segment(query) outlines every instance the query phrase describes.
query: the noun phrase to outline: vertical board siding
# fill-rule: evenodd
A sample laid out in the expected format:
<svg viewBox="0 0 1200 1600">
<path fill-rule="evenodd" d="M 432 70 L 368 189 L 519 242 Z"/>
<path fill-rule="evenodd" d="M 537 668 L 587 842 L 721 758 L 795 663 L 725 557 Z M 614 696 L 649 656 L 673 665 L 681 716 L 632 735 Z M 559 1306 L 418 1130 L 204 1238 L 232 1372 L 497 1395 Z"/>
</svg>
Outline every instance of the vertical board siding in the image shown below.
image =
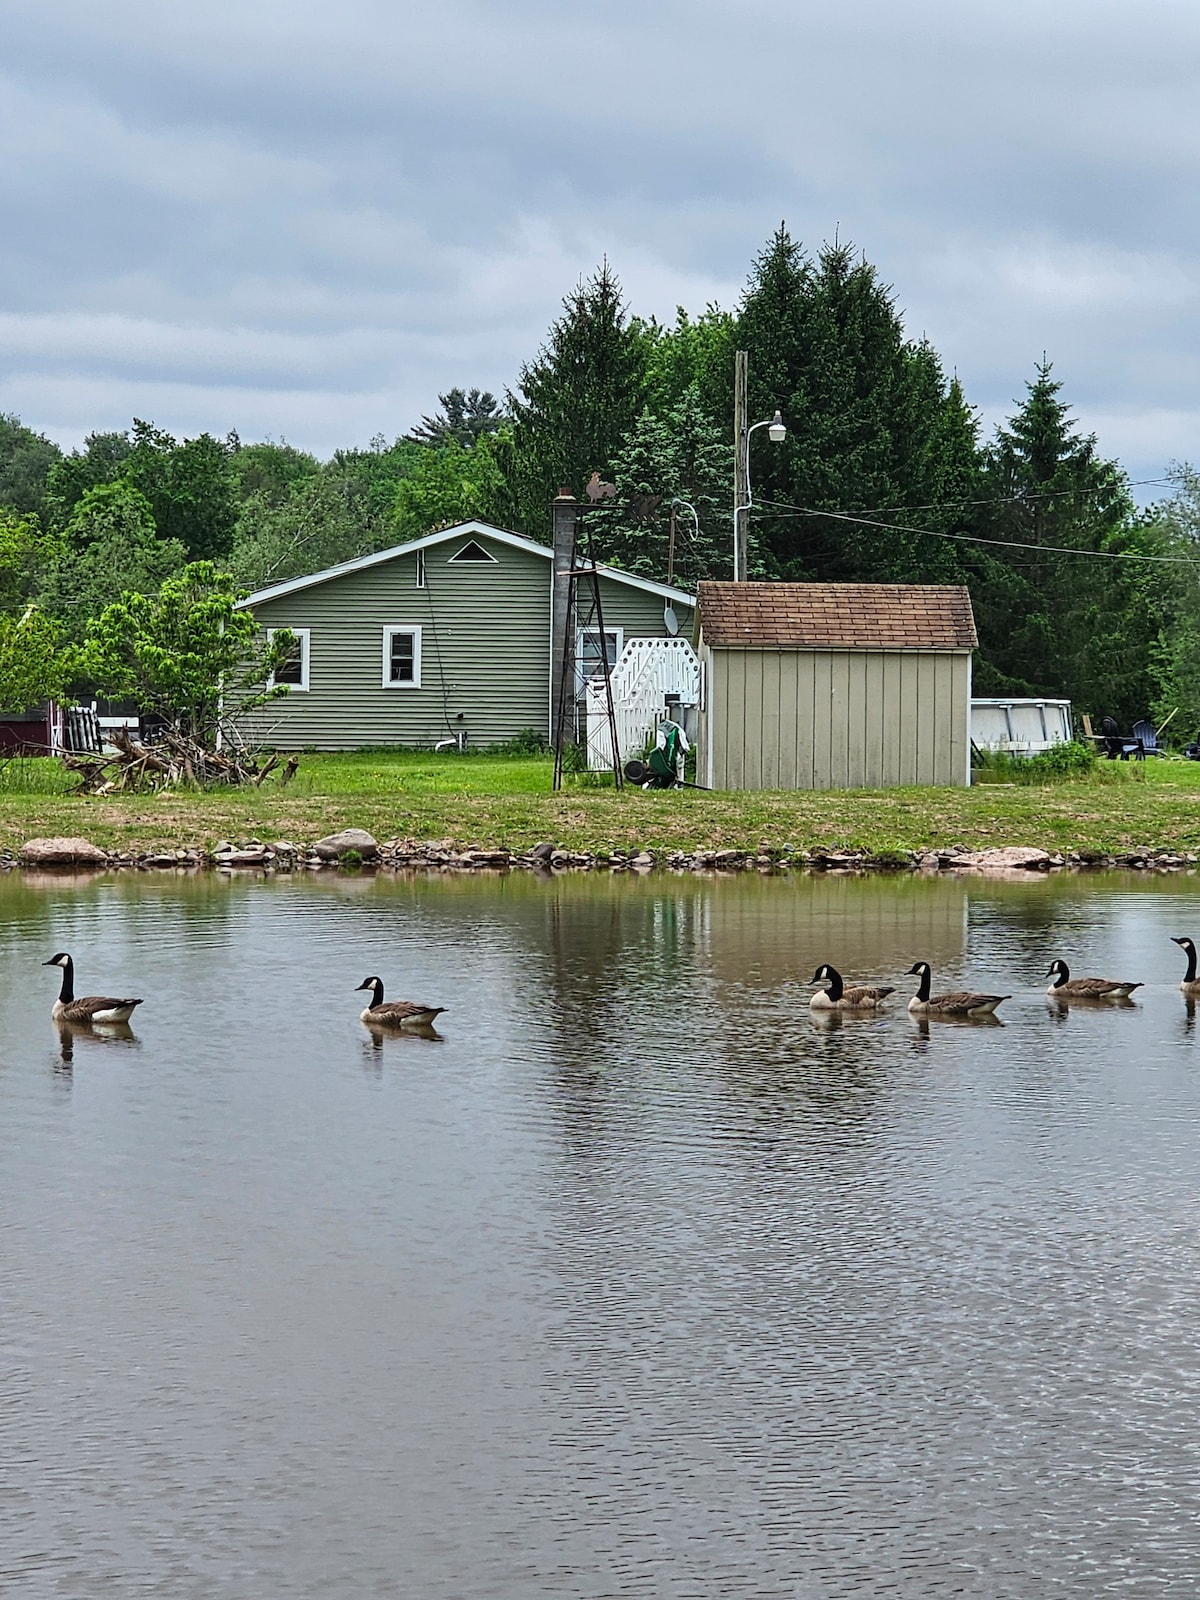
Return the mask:
<svg viewBox="0 0 1200 1600">
<path fill-rule="evenodd" d="M 708 692 L 712 699 L 712 779 L 714 787 L 736 789 L 830 789 L 925 785 L 963 785 L 967 770 L 970 656 L 965 653 L 917 651 L 801 651 L 714 648 L 708 652 Z"/>
<path fill-rule="evenodd" d="M 496 558 L 494 563 L 451 563 L 457 546 L 450 543 L 425 549 L 426 587 L 417 588 L 415 552 L 258 604 L 253 613 L 262 628 L 302 627 L 310 630 L 309 690 L 271 703 L 245 720 L 247 738 L 287 749 L 347 750 L 374 745 L 430 745 L 462 729 L 475 746 L 507 739 L 528 728 L 545 735 L 549 728 L 551 561 L 477 533 L 471 538 Z M 612 580 L 600 580 L 605 627 L 623 629 L 625 636 L 664 636 L 662 599 Z M 384 688 L 382 681 L 383 628 L 406 625 L 421 628 L 421 688 Z M 690 613 L 680 617 L 682 631 L 690 626 Z"/>
</svg>

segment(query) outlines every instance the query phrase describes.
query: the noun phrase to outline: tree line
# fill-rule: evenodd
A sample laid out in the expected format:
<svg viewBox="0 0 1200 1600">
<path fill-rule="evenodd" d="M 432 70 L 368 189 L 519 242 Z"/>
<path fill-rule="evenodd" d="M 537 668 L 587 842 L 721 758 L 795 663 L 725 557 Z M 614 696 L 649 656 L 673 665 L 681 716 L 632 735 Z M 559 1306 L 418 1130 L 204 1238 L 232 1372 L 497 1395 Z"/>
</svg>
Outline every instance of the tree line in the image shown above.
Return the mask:
<svg viewBox="0 0 1200 1600">
<path fill-rule="evenodd" d="M 607 261 L 566 296 L 560 315 L 502 400 L 481 389 L 451 389 L 406 437 L 335 452 L 327 462 L 283 442 L 243 443 L 235 434 L 179 440 L 144 420 L 123 432 L 94 433 L 68 453 L 13 417 L 0 417 L 0 701 L 10 707 L 48 687 L 47 662 L 79 674 L 82 649 L 123 594 L 152 594 L 197 563 L 210 563 L 245 592 L 357 557 L 473 516 L 547 541 L 550 499 L 563 487 L 581 497 L 593 472 L 617 488 L 586 520 L 599 557 L 660 581 L 667 576 L 672 505 L 676 506 L 673 577 L 682 586 L 731 573 L 733 353 L 748 351 L 751 421 L 782 411 L 788 432 L 783 444 L 752 443 L 751 577 L 968 585 L 982 639 L 974 677 L 976 694 L 1055 695 L 1123 723 L 1178 707 L 1177 727 L 1193 735 L 1200 726 L 1200 480 L 1188 466 L 1176 467 L 1170 492 L 1149 511 L 1137 509 L 1125 471 L 1077 427 L 1049 361 L 1035 366 L 1010 418 L 985 439 L 976 410 L 929 341 L 908 337 L 893 294 L 872 264 L 841 243 L 809 253 L 781 226 L 754 261 L 737 309 L 679 310 L 671 325 L 633 314 Z"/>
</svg>

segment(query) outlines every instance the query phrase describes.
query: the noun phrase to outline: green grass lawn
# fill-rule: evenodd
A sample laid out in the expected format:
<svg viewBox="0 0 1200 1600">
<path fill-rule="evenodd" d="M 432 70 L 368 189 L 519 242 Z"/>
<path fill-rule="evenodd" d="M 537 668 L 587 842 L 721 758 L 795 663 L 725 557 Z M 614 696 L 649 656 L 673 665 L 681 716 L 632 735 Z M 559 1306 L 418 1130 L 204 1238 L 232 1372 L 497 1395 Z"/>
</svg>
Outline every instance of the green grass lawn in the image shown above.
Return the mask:
<svg viewBox="0 0 1200 1600">
<path fill-rule="evenodd" d="M 135 850 L 258 838 L 306 842 L 346 825 L 364 826 L 379 838 L 450 839 L 459 844 L 526 849 L 543 838 L 576 849 L 647 847 L 652 850 L 836 846 L 902 850 L 960 844 L 975 847 L 1013 843 L 1117 852 L 1141 846 L 1200 851 L 1200 763 L 1154 759 L 1138 765 L 1100 763 L 1086 779 L 1031 786 L 980 785 L 969 789 L 934 788 L 824 793 L 647 792 L 593 787 L 576 779 L 560 794 L 551 793 L 552 762 L 548 759 L 390 751 L 304 756 L 293 784 L 280 790 L 269 778 L 262 789 L 79 798 L 53 760 L 13 762 L 0 766 L 0 846 L 14 848 L 30 837 L 51 834 L 83 835 L 106 848 Z"/>
</svg>

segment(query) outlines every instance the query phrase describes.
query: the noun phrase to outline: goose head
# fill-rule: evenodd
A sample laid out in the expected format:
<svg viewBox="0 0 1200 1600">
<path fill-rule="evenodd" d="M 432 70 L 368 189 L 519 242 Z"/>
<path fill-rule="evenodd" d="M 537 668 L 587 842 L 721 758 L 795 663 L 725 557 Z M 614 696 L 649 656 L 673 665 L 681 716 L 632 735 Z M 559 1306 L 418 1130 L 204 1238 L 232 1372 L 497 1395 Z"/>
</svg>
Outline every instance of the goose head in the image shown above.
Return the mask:
<svg viewBox="0 0 1200 1600">
<path fill-rule="evenodd" d="M 1066 963 L 1060 959 L 1056 959 L 1051 964 L 1045 976 L 1056 979 L 1056 986 L 1065 983 L 1069 980 L 1069 969 Z"/>
<path fill-rule="evenodd" d="M 1172 941 L 1178 945 L 1189 954 L 1196 948 L 1193 940 L 1188 937 L 1176 937 L 1172 936 Z"/>
<path fill-rule="evenodd" d="M 931 968 L 929 963 L 921 961 L 913 964 L 908 971 L 907 975 L 917 976 L 922 978 L 931 974 Z"/>
<path fill-rule="evenodd" d="M 64 952 L 59 952 L 42 964 L 48 966 L 52 966 L 60 968 L 68 968 L 71 964 L 71 959 L 70 955 Z"/>
<path fill-rule="evenodd" d="M 356 988 L 356 993 L 360 990 L 372 990 L 377 987 L 382 987 L 382 980 L 377 976 L 371 976 L 364 979 Z"/>
<path fill-rule="evenodd" d="M 826 964 L 822 964 L 815 972 L 811 981 L 814 984 L 825 981 L 835 981 L 838 975 L 833 968 Z"/>
</svg>

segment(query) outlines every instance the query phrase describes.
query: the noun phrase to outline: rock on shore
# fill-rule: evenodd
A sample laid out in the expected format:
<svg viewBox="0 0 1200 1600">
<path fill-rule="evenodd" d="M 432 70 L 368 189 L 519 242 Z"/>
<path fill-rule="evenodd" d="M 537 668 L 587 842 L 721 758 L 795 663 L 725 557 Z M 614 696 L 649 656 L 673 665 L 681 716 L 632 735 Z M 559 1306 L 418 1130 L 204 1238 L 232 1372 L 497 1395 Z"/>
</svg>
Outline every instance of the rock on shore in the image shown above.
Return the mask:
<svg viewBox="0 0 1200 1600">
<path fill-rule="evenodd" d="M 791 872 L 830 875 L 876 872 L 921 872 L 1046 873 L 1062 869 L 1121 869 L 1165 873 L 1197 870 L 1198 854 L 1141 845 L 1112 855 L 1089 849 L 1053 854 L 1037 846 L 1004 846 L 972 851 L 962 844 L 916 851 L 893 849 L 876 853 L 847 846 L 815 844 L 809 849 L 761 840 L 755 849 L 697 847 L 669 852 L 638 845 L 586 851 L 570 850 L 543 840 L 525 853 L 504 847 L 462 846 L 454 840 L 389 839 L 381 843 L 365 830 L 350 827 L 309 844 L 287 841 L 223 840 L 211 847 L 107 852 L 84 838 L 33 838 L 16 851 L 0 849 L 0 871 L 17 867 L 164 870 L 218 869 L 286 873 L 359 867 L 434 872 L 528 870 L 542 872 L 587 871 L 644 873 L 656 869 L 674 872 L 779 874 Z"/>
<path fill-rule="evenodd" d="M 106 865 L 109 860 L 108 853 L 84 838 L 57 836 L 29 840 L 20 849 L 17 856 L 21 863 L 36 866 Z"/>
</svg>

